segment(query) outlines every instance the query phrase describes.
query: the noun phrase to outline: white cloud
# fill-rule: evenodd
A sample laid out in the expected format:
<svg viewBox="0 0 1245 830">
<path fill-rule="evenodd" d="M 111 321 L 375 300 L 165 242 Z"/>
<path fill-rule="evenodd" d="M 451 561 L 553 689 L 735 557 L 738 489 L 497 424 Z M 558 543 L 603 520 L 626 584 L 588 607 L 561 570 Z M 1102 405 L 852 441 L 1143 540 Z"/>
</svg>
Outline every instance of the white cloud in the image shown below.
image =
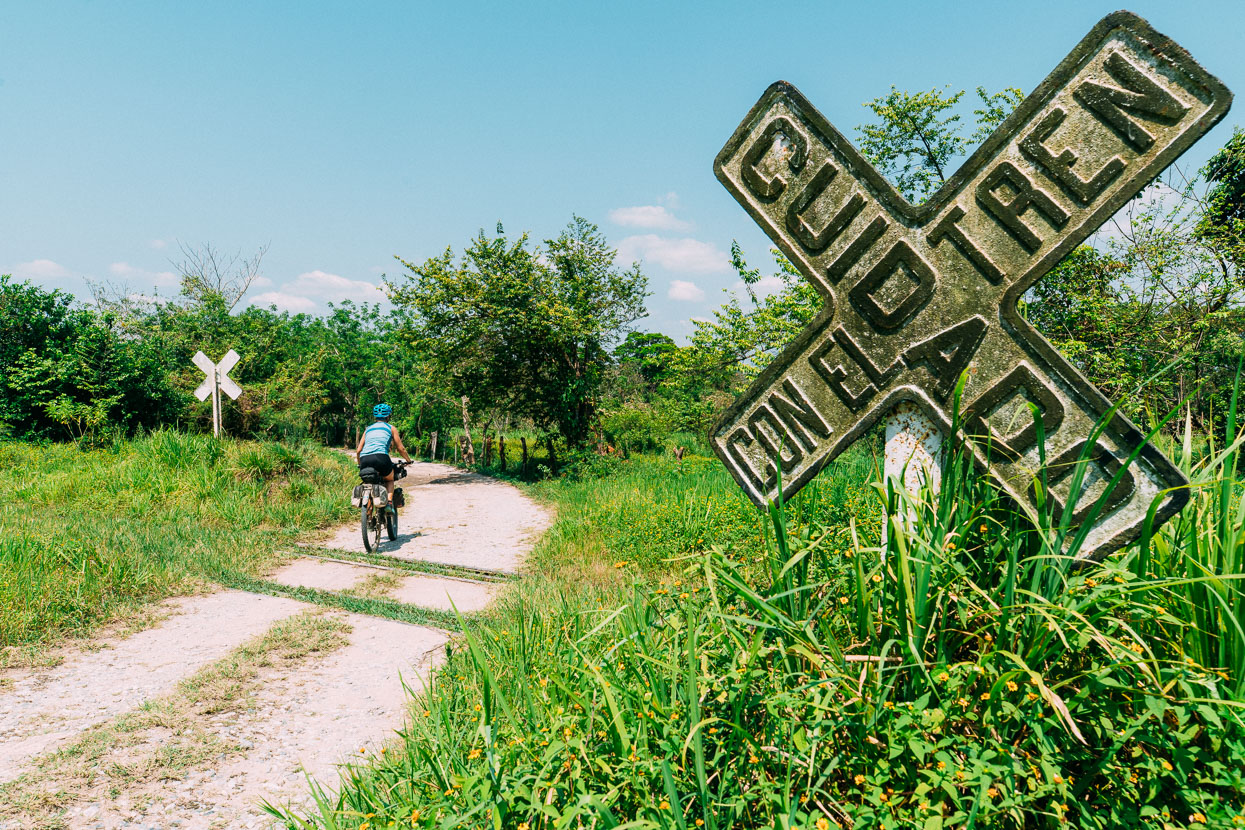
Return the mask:
<svg viewBox="0 0 1245 830">
<path fill-rule="evenodd" d="M 30 280 L 53 279 L 64 278 L 70 276 L 70 271 L 63 266 L 49 259 L 37 259 L 32 261 L 18 264 L 12 268 L 12 275 L 17 278 Z"/>
<path fill-rule="evenodd" d="M 258 288 L 274 288 L 249 299 L 252 305 L 263 307 L 274 305 L 280 310 L 296 313 L 313 313 L 324 311 L 323 304 L 331 302 L 336 303 L 348 299 L 358 303 L 387 303 L 387 296 L 381 286 L 364 280 L 355 280 L 320 270 L 301 273 L 295 278 L 275 286 L 273 279 L 258 277 L 252 285 Z"/>
<path fill-rule="evenodd" d="M 675 279 L 671 283 L 667 295 L 669 299 L 681 301 L 698 301 L 703 300 L 705 295 L 704 291 L 693 282 Z"/>
<path fill-rule="evenodd" d="M 662 230 L 684 231 L 692 229 L 691 223 L 679 219 L 675 216 L 663 205 L 649 205 L 645 206 L 624 207 L 615 209 L 608 214 L 611 221 L 620 226 Z"/>
<path fill-rule="evenodd" d="M 712 244 L 691 238 L 665 238 L 652 233 L 626 237 L 619 242 L 617 259 L 620 263 L 629 264 L 634 261 L 648 261 L 674 272 L 708 274 L 729 270 L 729 258 L 725 253 Z"/>
<path fill-rule="evenodd" d="M 295 313 L 314 313 L 317 309 L 317 303 L 309 298 L 278 291 L 273 291 L 258 295 L 251 300 L 252 305 L 264 307 L 276 306 L 278 310 L 288 311 Z"/>
<path fill-rule="evenodd" d="M 285 283 L 281 287 L 281 291 L 292 294 L 317 298 L 327 301 L 337 301 L 348 299 L 358 302 L 384 302 L 388 297 L 378 284 L 360 280 L 353 280 L 334 274 L 318 270 L 302 273 L 293 280 Z"/>
<path fill-rule="evenodd" d="M 179 276 L 170 271 L 155 272 L 135 267 L 125 262 L 116 262 L 108 265 L 108 272 L 111 276 L 128 282 L 149 283 L 158 288 L 170 288 L 178 286 L 180 282 Z"/>
<path fill-rule="evenodd" d="M 167 241 L 160 239 L 152 239 L 149 243 L 150 247 L 157 250 L 161 250 L 167 247 Z"/>
</svg>

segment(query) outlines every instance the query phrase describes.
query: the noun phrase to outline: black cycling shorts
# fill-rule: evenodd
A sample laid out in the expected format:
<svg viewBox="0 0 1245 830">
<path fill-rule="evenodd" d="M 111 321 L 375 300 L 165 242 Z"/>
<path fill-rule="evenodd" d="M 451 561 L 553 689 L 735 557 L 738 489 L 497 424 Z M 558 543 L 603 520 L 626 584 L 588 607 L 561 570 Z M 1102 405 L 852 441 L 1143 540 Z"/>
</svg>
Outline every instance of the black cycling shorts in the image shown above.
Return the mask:
<svg viewBox="0 0 1245 830">
<path fill-rule="evenodd" d="M 394 464 L 390 456 L 384 453 L 360 455 L 358 463 L 360 468 L 369 467 L 376 469 L 383 478 L 391 474 L 395 469 Z"/>
</svg>

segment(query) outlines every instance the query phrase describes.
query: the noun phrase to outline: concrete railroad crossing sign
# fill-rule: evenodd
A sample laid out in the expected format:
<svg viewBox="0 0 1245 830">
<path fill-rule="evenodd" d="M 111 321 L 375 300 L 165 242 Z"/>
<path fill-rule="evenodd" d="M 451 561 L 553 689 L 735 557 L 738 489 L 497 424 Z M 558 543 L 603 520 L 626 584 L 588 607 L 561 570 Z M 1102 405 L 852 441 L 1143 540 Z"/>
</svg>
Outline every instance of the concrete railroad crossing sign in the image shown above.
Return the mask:
<svg viewBox="0 0 1245 830">
<path fill-rule="evenodd" d="M 824 309 L 729 410 L 712 435 L 716 452 L 755 503 L 777 499 L 778 466 L 782 469 L 783 496 L 789 498 L 898 402 L 910 401 L 949 434 L 953 387 L 967 368 L 962 412 L 976 458 L 1020 504 L 1032 507 L 1039 457 L 1037 426 L 1027 402 L 1037 405 L 1046 435 L 1047 481 L 1058 506 L 1068 498 L 1075 461 L 1088 457 L 1087 472 L 1073 514 L 1080 523 L 1117 472 L 1137 452 L 1088 534 L 1081 555 L 1095 560 L 1137 538 L 1150 502 L 1160 494 L 1159 523 L 1176 514 L 1188 500 L 1185 477 L 1127 419 L 1117 414 L 1091 448 L 1086 448 L 1095 424 L 1112 405 L 1017 312 L 1022 294 L 1226 114 L 1232 94 L 1182 49 L 1132 13 L 1118 12 L 1103 19 L 929 201 L 916 207 L 899 194 L 794 87 L 781 81 L 768 88 L 715 159 L 715 174 L 825 299 Z"/>
</svg>

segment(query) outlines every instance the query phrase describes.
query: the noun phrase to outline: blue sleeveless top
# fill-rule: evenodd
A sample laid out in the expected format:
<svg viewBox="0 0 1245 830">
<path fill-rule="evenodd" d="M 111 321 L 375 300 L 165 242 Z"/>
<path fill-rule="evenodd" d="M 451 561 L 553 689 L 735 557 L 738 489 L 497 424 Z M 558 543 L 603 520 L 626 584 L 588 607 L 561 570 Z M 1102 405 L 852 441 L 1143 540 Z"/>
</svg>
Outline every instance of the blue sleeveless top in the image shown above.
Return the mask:
<svg viewBox="0 0 1245 830">
<path fill-rule="evenodd" d="M 360 455 L 381 454 L 388 454 L 392 442 L 393 428 L 389 423 L 378 421 L 367 427 L 364 433 L 364 443 Z"/>
</svg>

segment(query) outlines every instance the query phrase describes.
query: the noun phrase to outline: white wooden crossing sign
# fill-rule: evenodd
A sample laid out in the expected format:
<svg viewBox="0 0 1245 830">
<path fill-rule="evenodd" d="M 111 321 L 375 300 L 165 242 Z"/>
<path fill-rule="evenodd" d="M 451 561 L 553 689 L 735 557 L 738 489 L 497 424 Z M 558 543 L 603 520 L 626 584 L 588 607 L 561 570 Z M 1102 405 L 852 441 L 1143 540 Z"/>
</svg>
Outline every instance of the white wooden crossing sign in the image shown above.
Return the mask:
<svg viewBox="0 0 1245 830">
<path fill-rule="evenodd" d="M 240 356 L 231 348 L 218 363 L 214 363 L 201 351 L 196 352 L 191 361 L 205 373 L 205 379 L 195 391 L 196 397 L 202 401 L 211 396 L 213 403 L 213 417 L 214 435 L 220 436 L 221 430 L 221 414 L 220 395 L 222 391 L 235 401 L 242 392 L 241 387 L 226 374 L 239 362 Z"/>
</svg>

